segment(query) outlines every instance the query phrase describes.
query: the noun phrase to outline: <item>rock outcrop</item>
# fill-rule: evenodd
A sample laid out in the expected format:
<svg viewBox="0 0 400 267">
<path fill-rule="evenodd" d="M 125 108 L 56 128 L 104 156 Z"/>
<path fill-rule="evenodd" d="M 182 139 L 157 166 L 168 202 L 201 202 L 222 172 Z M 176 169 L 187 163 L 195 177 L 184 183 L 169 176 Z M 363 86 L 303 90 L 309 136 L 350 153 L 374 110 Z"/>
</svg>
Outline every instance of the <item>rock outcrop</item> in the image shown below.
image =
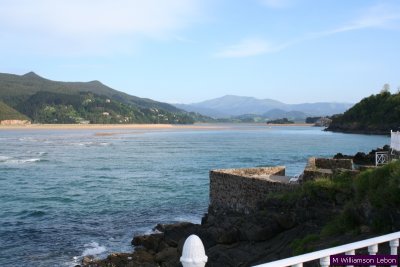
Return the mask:
<svg viewBox="0 0 400 267">
<path fill-rule="evenodd" d="M 322 201 L 318 202 L 306 198 L 295 204 L 282 202 L 274 200 L 266 200 L 256 213 L 248 214 L 237 213 L 210 209 L 204 217 L 201 224 L 181 223 L 164 225 L 160 224 L 155 227 L 155 233 L 150 235 L 136 236 L 131 240 L 136 250 L 132 253 L 121 253 L 109 255 L 106 259 L 95 261 L 81 265 L 86 267 L 111 266 L 181 266 L 179 260 L 184 242 L 189 235 L 195 234 L 200 237 L 205 247 L 208 258 L 207 266 L 248 266 L 262 263 L 290 256 L 293 254 L 291 245 L 295 239 L 303 238 L 309 234 L 318 232 L 327 220 L 331 219 L 340 205 L 335 202 Z M 321 199 L 326 198 L 322 192 Z"/>
</svg>

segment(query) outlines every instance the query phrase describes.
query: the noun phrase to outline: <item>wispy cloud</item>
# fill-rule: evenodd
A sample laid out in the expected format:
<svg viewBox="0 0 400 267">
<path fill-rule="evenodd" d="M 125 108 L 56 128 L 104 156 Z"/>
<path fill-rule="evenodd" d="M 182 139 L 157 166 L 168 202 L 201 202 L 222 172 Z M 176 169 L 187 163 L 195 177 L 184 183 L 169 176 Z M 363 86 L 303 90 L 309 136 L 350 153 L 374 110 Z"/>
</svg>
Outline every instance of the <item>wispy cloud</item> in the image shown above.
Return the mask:
<svg viewBox="0 0 400 267">
<path fill-rule="evenodd" d="M 383 5 L 376 5 L 365 10 L 359 17 L 348 23 L 338 27 L 329 30 L 317 32 L 308 33 L 304 35 L 285 42 L 273 44 L 261 39 L 245 39 L 237 44 L 231 45 L 226 47 L 216 54 L 217 57 L 229 58 L 238 57 L 244 57 L 260 55 L 270 53 L 278 52 L 294 45 L 304 42 L 346 32 L 372 28 L 394 28 L 399 26 L 400 20 L 400 8 Z M 277 6 L 280 0 L 270 0 L 266 1 L 262 1 L 268 2 L 272 5 L 276 2 Z"/>
<path fill-rule="evenodd" d="M 293 5 L 293 0 L 259 0 L 261 4 L 262 4 L 270 8 L 285 8 L 289 7 Z"/>
<path fill-rule="evenodd" d="M 361 15 L 356 19 L 349 23 L 343 26 L 321 33 L 321 35 L 329 35 L 344 32 L 364 29 L 371 28 L 383 28 L 390 27 L 391 24 L 395 24 L 400 22 L 400 8 L 381 4 L 379 5 L 373 6 L 369 8 Z"/>
<path fill-rule="evenodd" d="M 117 0 L 113 1 L 107 0 L 38 0 L 34 1 L 24 0 L 3 0 L 0 9 L 0 32 L 9 38 L 1 42 L 30 42 L 25 38 L 31 38 L 32 43 L 42 44 L 45 48 L 47 42 L 65 48 L 70 41 L 77 46 L 86 46 L 94 48 L 101 47 L 97 50 L 108 49 L 114 38 L 133 39 L 142 38 L 163 39 L 173 37 L 177 32 L 194 22 L 198 16 L 201 4 L 201 0 L 171 0 L 167 1 L 149 0 Z M 71 44 L 68 49 L 75 49 Z"/>
<path fill-rule="evenodd" d="M 234 58 L 254 56 L 271 52 L 279 51 L 279 47 L 273 45 L 264 40 L 260 39 L 245 39 L 236 44 L 230 45 L 222 49 L 222 50 L 215 54 L 216 57 L 227 58 Z"/>
</svg>

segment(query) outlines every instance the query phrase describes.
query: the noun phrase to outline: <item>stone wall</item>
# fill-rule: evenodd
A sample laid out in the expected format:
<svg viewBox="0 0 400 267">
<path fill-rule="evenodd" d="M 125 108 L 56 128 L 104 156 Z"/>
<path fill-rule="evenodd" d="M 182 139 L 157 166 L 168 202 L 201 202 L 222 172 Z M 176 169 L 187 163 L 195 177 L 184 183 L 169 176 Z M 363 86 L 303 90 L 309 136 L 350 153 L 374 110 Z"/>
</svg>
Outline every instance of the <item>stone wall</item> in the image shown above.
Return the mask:
<svg viewBox="0 0 400 267">
<path fill-rule="evenodd" d="M 353 169 L 353 163 L 351 159 L 342 159 L 322 158 L 316 158 L 315 161 L 316 168 L 323 169 L 329 169 L 333 170 L 338 169 L 345 169 L 349 170 Z"/>
<path fill-rule="evenodd" d="M 289 177 L 285 177 L 285 167 L 280 166 L 278 167 L 254 168 L 240 169 L 210 170 L 210 208 L 215 209 L 220 209 L 238 212 L 249 213 L 256 209 L 259 202 L 265 200 L 268 194 L 272 192 L 279 192 L 292 189 L 294 185 L 289 183 Z"/>
<path fill-rule="evenodd" d="M 350 159 L 341 159 L 321 158 L 317 158 L 311 157 L 313 158 L 309 158 L 308 162 L 305 168 L 301 178 L 302 182 L 313 180 L 317 178 L 329 178 L 333 177 L 333 174 L 338 170 L 353 170 L 353 161 Z"/>
</svg>

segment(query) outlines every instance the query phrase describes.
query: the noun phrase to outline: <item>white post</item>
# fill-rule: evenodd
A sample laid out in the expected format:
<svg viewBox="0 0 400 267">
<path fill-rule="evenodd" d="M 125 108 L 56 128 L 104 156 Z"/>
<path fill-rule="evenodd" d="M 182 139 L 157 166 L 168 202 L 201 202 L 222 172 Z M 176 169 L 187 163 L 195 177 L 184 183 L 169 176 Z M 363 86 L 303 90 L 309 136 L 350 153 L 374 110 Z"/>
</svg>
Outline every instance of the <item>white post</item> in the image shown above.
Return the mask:
<svg viewBox="0 0 400 267">
<path fill-rule="evenodd" d="M 190 235 L 186 240 L 183 247 L 182 255 L 180 259 L 181 263 L 182 263 L 183 267 L 204 267 L 208 259 L 209 258 L 205 255 L 205 251 L 204 246 L 200 238 L 196 235 Z"/>
<path fill-rule="evenodd" d="M 324 258 L 320 258 L 320 266 L 323 267 L 329 267 L 330 263 L 330 257 L 322 257 Z"/>
<path fill-rule="evenodd" d="M 389 244 L 390 244 L 391 251 L 391 255 L 398 255 L 399 239 L 393 239 L 395 240 L 391 240 Z M 396 267 L 396 265 L 392 265 L 392 267 Z"/>
<path fill-rule="evenodd" d="M 376 255 L 376 254 L 378 251 L 378 244 L 373 244 L 375 245 L 368 246 L 368 251 L 370 255 Z M 375 267 L 375 265 L 371 265 L 371 267 Z"/>
<path fill-rule="evenodd" d="M 347 252 L 346 251 L 345 255 L 355 255 L 355 250 L 351 250 Z M 353 267 L 353 265 L 347 265 L 347 267 Z"/>
</svg>

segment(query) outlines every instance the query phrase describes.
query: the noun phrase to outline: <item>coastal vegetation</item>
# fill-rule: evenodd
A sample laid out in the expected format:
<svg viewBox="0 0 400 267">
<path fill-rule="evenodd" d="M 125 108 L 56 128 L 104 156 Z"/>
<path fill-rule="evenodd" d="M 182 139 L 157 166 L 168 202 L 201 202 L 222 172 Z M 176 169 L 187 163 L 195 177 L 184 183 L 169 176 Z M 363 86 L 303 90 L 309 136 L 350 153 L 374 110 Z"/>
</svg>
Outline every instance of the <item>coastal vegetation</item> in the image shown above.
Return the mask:
<svg viewBox="0 0 400 267">
<path fill-rule="evenodd" d="M 166 103 L 159 102 L 149 99 L 140 98 L 123 93 L 108 87 L 97 81 L 86 82 L 61 82 L 48 80 L 31 72 L 24 75 L 0 74 L 0 100 L 3 104 L 0 108 L 0 119 L 28 119 L 36 123 L 92 123 L 113 124 L 146 123 L 192 124 L 196 121 L 209 121 L 210 118 L 191 112 L 186 112 Z"/>
<path fill-rule="evenodd" d="M 97 95 L 90 92 L 80 92 L 77 94 L 67 94 L 47 92 L 37 92 L 18 104 L 16 108 L 29 117 L 35 122 L 46 123 L 99 123 L 106 124 L 110 123 L 114 124 L 119 123 L 181 123 L 185 124 L 194 122 L 193 118 L 184 113 L 174 113 L 168 112 L 162 109 L 152 108 L 140 108 L 107 98 L 106 96 Z"/>
<path fill-rule="evenodd" d="M 267 121 L 267 124 L 294 124 L 294 122 L 289 120 L 290 119 L 284 118 L 280 119 L 279 119 Z"/>
<path fill-rule="evenodd" d="M 305 198 L 309 201 L 316 201 L 333 206 L 333 212 L 329 219 L 321 226 L 319 230 L 309 234 L 302 238 L 294 240 L 291 245 L 295 254 L 299 254 L 311 251 L 325 247 L 337 245 L 338 237 L 342 236 L 346 239 L 357 239 L 358 236 L 367 235 L 375 235 L 398 231 L 400 227 L 399 221 L 400 217 L 400 162 L 396 161 L 379 168 L 366 170 L 355 176 L 354 173 L 348 172 L 337 174 L 331 179 L 321 178 L 304 183 L 299 189 L 292 192 L 274 196 L 275 200 L 279 200 L 289 205 L 294 205 Z"/>
<path fill-rule="evenodd" d="M 327 129 L 329 131 L 355 133 L 378 134 L 386 134 L 390 133 L 390 130 L 397 130 L 400 126 L 400 93 L 391 94 L 388 90 L 382 90 L 382 92 L 365 98 L 341 115 L 332 116 L 332 121 L 330 125 Z"/>
<path fill-rule="evenodd" d="M 313 117 L 307 117 L 305 121 L 306 123 L 310 124 L 315 123 L 323 117 L 320 116 L 317 116 Z"/>
<path fill-rule="evenodd" d="M 28 120 L 29 118 L 6 104 L 4 102 L 0 101 L 0 121 L 5 120 Z"/>
</svg>

